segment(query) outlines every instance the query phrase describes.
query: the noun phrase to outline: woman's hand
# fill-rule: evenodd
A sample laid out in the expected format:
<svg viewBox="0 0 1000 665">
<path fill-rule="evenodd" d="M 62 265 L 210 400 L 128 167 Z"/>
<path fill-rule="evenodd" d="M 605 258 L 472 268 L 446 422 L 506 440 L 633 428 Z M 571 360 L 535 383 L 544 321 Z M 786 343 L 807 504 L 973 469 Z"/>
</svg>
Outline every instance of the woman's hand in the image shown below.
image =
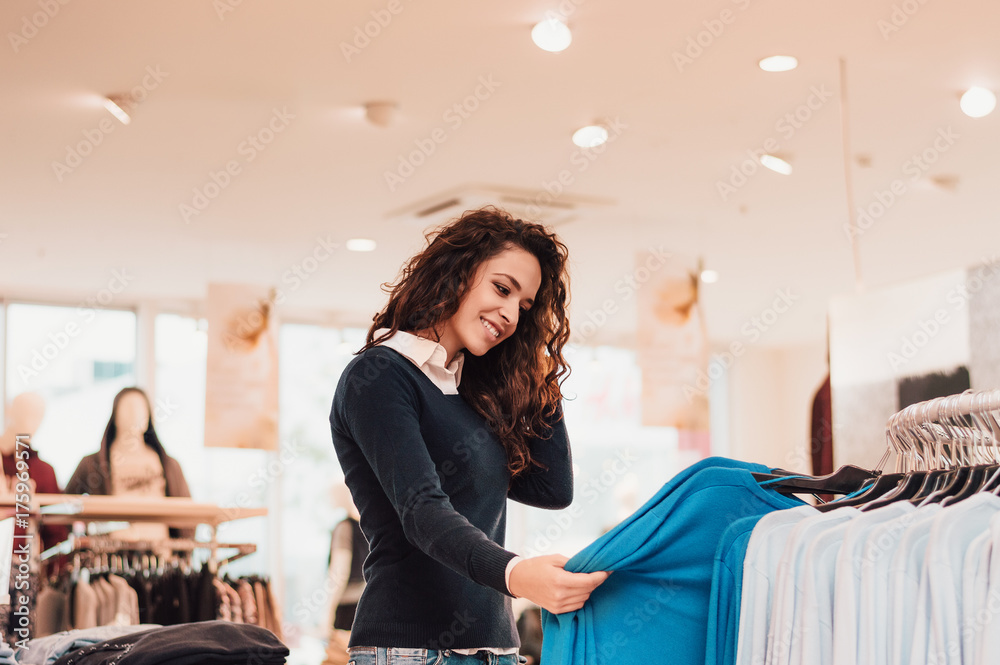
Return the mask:
<svg viewBox="0 0 1000 665">
<path fill-rule="evenodd" d="M 573 573 L 563 570 L 568 558 L 561 555 L 547 555 L 523 559 L 516 564 L 510 572 L 509 589 L 514 596 L 526 598 L 550 612 L 557 614 L 578 610 L 583 606 L 593 590 L 607 579 L 609 572 Z"/>
</svg>

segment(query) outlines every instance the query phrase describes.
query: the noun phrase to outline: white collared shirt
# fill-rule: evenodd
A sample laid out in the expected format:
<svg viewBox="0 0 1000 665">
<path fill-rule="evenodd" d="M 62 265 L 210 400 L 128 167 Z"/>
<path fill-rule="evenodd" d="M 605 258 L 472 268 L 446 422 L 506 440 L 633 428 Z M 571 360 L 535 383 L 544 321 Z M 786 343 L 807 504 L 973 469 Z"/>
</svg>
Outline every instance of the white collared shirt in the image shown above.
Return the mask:
<svg viewBox="0 0 1000 665">
<path fill-rule="evenodd" d="M 394 335 L 379 344 L 394 349 L 415 364 L 446 395 L 458 394 L 458 388 L 464 363 L 464 354 L 458 353 L 453 361 L 447 364 L 447 351 L 440 343 L 403 331 L 397 331 Z M 376 338 L 389 331 L 385 328 L 376 330 L 374 337 Z"/>
<path fill-rule="evenodd" d="M 400 330 L 378 344 L 395 350 L 412 362 L 446 395 L 457 395 L 464 362 L 464 354 L 458 353 L 452 362 L 447 363 L 447 351 L 440 343 Z M 488 651 L 499 655 L 518 653 L 516 648 L 508 649 L 484 647 L 477 649 L 454 649 L 450 651 L 471 655 L 479 651 Z M 511 569 L 523 558 L 517 555 L 507 564 L 505 579 L 509 591 Z M 390 330 L 383 328 L 375 331 L 373 338 L 377 338 Z"/>
</svg>

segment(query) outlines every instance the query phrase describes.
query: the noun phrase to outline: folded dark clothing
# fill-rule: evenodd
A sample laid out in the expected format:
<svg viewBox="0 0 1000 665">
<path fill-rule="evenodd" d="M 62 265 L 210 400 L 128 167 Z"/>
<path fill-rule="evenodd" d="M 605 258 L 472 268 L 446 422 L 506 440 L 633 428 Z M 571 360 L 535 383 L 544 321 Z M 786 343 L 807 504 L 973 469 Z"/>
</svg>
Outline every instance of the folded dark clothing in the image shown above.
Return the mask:
<svg viewBox="0 0 1000 665">
<path fill-rule="evenodd" d="M 70 652 L 55 661 L 54 665 L 200 665 L 239 663 L 255 663 L 259 665 L 283 664 L 290 651 L 272 632 L 258 626 L 220 621 L 207 621 L 158 628 L 117 637 Z"/>
</svg>

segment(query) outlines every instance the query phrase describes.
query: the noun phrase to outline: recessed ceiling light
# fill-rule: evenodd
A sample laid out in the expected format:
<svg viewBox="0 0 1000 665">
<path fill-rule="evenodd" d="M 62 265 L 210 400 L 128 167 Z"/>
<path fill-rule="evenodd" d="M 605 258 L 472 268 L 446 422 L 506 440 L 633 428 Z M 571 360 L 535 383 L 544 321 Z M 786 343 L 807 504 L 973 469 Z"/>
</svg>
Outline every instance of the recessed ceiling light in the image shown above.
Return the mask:
<svg viewBox="0 0 1000 665">
<path fill-rule="evenodd" d="M 573 135 L 572 139 L 574 144 L 582 148 L 593 148 L 604 144 L 608 138 L 608 134 L 607 129 L 599 125 L 590 125 L 577 130 Z"/>
<path fill-rule="evenodd" d="M 719 278 L 717 271 L 713 270 L 703 270 L 700 275 L 700 278 L 703 283 L 709 284 L 716 283 Z"/>
<path fill-rule="evenodd" d="M 346 243 L 346 247 L 349 251 L 362 252 L 368 252 L 376 250 L 376 241 L 371 239 L 359 238 L 348 239 Z"/>
<path fill-rule="evenodd" d="M 771 170 L 784 175 L 789 175 L 792 173 L 793 169 L 790 163 L 785 160 L 774 155 L 764 154 L 759 159 L 760 163 L 765 167 Z"/>
<path fill-rule="evenodd" d="M 987 89 L 979 87 L 971 87 L 961 97 L 960 104 L 961 110 L 970 117 L 974 118 L 978 118 L 986 116 L 994 110 L 997 101 L 994 93 Z"/>
<path fill-rule="evenodd" d="M 571 31 L 565 23 L 556 17 L 552 16 L 541 21 L 534 26 L 531 33 L 532 39 L 539 48 L 549 52 L 560 52 L 564 50 L 571 44 L 572 38 Z"/>
<path fill-rule="evenodd" d="M 121 122 L 126 125 L 130 123 L 130 117 L 126 111 L 119 105 L 120 98 L 113 96 L 105 97 L 104 104 L 105 108 Z"/>
<path fill-rule="evenodd" d="M 781 72 L 793 70 L 797 67 L 798 63 L 797 59 L 793 56 L 779 55 L 762 58 L 758 64 L 761 69 L 768 72 Z"/>
</svg>

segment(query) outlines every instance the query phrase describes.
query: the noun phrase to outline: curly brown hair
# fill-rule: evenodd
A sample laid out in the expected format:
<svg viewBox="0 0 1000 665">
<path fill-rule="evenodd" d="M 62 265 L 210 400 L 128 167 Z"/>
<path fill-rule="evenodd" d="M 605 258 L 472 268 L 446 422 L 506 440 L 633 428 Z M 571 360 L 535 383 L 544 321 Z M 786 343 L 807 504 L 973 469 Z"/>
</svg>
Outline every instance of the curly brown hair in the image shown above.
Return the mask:
<svg viewBox="0 0 1000 665">
<path fill-rule="evenodd" d="M 532 254 L 540 263 L 542 280 L 531 308 L 521 314 L 514 335 L 480 357 L 466 354 L 459 393 L 485 419 L 506 450 L 509 470 L 513 478 L 537 464 L 531 457 L 528 441 L 533 437 L 546 438 L 551 435 L 551 423 L 560 412 L 561 384 L 571 371 L 561 352 L 571 335 L 566 311 L 569 299 L 568 248 L 541 224 L 524 222 L 495 207 L 489 206 L 466 212 L 452 223 L 426 233 L 427 247 L 407 262 L 395 283 L 382 284 L 390 299 L 382 312 L 375 316 L 361 352 L 378 344 L 400 330 L 407 332 L 434 331 L 457 311 L 481 264 L 508 249 L 520 248 Z M 385 328 L 389 331 L 375 338 L 376 331 Z"/>
</svg>

